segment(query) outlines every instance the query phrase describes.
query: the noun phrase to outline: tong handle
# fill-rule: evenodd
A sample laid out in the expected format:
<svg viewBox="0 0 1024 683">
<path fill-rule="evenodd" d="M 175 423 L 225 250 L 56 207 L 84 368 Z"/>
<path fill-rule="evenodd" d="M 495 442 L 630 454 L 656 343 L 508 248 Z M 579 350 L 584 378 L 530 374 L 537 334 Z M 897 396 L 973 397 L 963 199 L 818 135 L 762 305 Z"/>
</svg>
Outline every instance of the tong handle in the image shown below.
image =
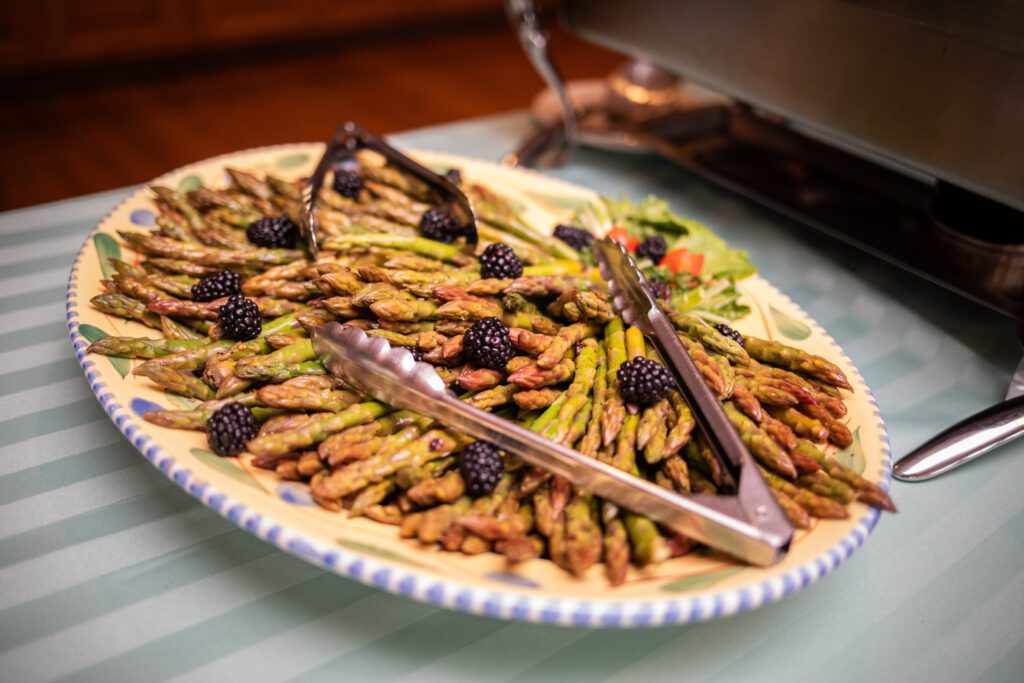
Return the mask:
<svg viewBox="0 0 1024 683">
<path fill-rule="evenodd" d="M 319 252 L 317 209 L 316 202 L 327 173 L 343 156 L 350 156 L 360 149 L 367 149 L 381 154 L 388 162 L 421 181 L 429 188 L 438 204 L 444 206 L 463 229 L 468 244 L 477 244 L 478 238 L 474 213 L 467 198 L 455 184 L 390 145 L 380 138 L 353 121 L 345 121 L 336 128 L 309 182 L 303 190 L 302 204 L 305 209 L 299 227 L 314 256 Z"/>
<path fill-rule="evenodd" d="M 331 373 L 380 401 L 424 415 L 468 435 L 489 441 L 530 463 L 565 478 L 575 485 L 589 490 L 624 508 L 649 517 L 683 534 L 756 565 L 770 565 L 785 555 L 791 536 L 791 528 L 765 527 L 757 510 L 750 518 L 744 513 L 742 496 L 681 495 L 546 439 L 509 421 L 468 405 L 451 394 L 429 364 L 414 361 L 411 353 L 399 347 L 391 347 L 385 340 L 369 336 L 361 329 L 332 322 L 315 329 L 312 338 L 313 347 Z"/>
<path fill-rule="evenodd" d="M 794 531 L 768 487 L 747 449 L 722 407 L 717 396 L 712 393 L 679 338 L 673 326 L 647 289 L 645 277 L 623 246 L 606 237 L 594 243 L 595 254 L 602 274 L 608 282 L 613 305 L 627 323 L 635 325 L 650 340 L 670 371 L 714 453 L 732 472 L 737 483 L 736 503 L 739 514 L 767 536 L 779 539 L 784 538 L 787 545 Z"/>
</svg>

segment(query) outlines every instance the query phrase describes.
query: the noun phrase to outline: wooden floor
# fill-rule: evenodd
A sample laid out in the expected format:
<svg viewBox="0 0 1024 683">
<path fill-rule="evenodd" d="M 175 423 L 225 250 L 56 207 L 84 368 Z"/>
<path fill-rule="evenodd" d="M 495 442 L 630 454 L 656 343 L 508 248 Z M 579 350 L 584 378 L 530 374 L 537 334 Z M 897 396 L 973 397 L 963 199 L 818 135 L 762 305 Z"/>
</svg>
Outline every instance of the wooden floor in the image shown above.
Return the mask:
<svg viewBox="0 0 1024 683">
<path fill-rule="evenodd" d="M 339 120 L 352 119 L 377 132 L 384 133 L 524 107 L 542 86 L 506 25 L 496 22 L 443 32 L 436 29 L 380 37 L 334 41 L 316 45 L 279 47 L 248 54 L 190 59 L 156 67 L 137 66 L 68 76 L 47 77 L 0 86 L 0 211 L 145 181 L 185 163 L 242 148 L 267 144 L 324 139 Z M 567 36 L 555 35 L 556 58 L 568 77 L 604 76 L 622 58 Z"/>
</svg>

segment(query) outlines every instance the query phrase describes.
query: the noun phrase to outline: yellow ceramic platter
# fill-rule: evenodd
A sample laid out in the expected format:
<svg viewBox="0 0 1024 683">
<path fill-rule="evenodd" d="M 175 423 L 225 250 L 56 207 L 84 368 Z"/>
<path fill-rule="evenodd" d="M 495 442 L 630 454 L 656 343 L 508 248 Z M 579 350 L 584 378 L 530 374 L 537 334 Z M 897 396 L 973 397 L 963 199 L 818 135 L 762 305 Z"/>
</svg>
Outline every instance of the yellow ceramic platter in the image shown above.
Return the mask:
<svg viewBox="0 0 1024 683">
<path fill-rule="evenodd" d="M 147 191 L 141 189 L 115 208 L 86 240 L 70 274 L 67 303 L 69 329 L 76 352 L 96 396 L 119 428 L 156 467 L 207 506 L 270 543 L 339 574 L 392 592 L 455 609 L 502 618 L 569 625 L 621 627 L 655 626 L 721 617 L 777 600 L 827 574 L 863 542 L 878 519 L 878 512 L 854 502 L 849 520 L 816 522 L 810 530 L 798 533 L 787 559 L 768 569 L 741 566 L 715 554 L 695 554 L 667 561 L 647 570 L 631 569 L 625 585 L 609 588 L 600 564 L 578 579 L 544 559 L 509 567 L 497 554 L 470 556 L 423 548 L 414 541 L 399 540 L 396 527 L 325 511 L 312 502 L 305 485 L 280 481 L 273 473 L 251 467 L 245 457 L 222 459 L 208 451 L 203 434 L 162 428 L 143 421 L 140 415 L 158 407 L 184 407 L 183 400 L 129 374 L 133 361 L 84 354 L 87 343 L 103 335 L 148 336 L 153 332 L 139 324 L 104 315 L 89 305 L 89 299 L 100 292 L 107 257 L 116 256 L 130 260 L 137 258 L 117 236 L 118 230 L 152 227 L 155 209 Z M 862 378 L 832 339 L 790 300 L 757 275 L 740 283 L 752 313 L 735 326 L 742 332 L 794 344 L 838 363 L 854 386 L 846 422 L 855 436 L 853 445 L 834 456 L 887 489 L 890 475 L 888 440 L 876 406 Z M 435 168 L 459 167 L 466 178 L 490 186 L 522 207 L 530 225 L 551 227 L 569 217 L 575 209 L 598 198 L 590 190 L 535 174 L 466 158 L 422 152 L 417 158 Z M 199 184 L 226 185 L 225 165 L 292 178 L 310 174 L 323 146 L 299 144 L 243 151 L 190 165 L 159 178 L 158 183 L 188 190 Z"/>
</svg>

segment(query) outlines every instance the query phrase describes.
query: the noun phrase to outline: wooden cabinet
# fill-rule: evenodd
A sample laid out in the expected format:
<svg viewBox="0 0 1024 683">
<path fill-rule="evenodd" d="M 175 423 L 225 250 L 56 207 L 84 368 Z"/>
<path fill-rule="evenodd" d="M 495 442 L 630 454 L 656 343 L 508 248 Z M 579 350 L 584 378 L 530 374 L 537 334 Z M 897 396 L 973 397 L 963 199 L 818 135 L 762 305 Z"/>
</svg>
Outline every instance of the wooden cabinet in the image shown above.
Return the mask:
<svg viewBox="0 0 1024 683">
<path fill-rule="evenodd" d="M 502 0 L 7 0 L 0 8 L 0 73 L 8 75 L 109 62 L 171 56 L 193 51 L 221 49 L 390 28 L 500 16 Z"/>
</svg>

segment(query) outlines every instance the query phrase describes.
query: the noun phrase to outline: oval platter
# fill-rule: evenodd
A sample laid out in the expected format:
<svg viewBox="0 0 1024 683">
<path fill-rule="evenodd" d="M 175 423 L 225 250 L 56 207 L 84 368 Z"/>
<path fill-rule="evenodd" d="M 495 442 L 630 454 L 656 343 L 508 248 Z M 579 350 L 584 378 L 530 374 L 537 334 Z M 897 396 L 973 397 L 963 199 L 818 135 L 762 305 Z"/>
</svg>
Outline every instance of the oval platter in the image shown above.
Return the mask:
<svg viewBox="0 0 1024 683">
<path fill-rule="evenodd" d="M 155 211 L 148 192 L 142 188 L 113 210 L 87 238 L 70 273 L 67 298 L 67 322 L 74 349 L 95 395 L 114 423 L 151 463 L 200 502 L 241 527 L 285 551 L 338 574 L 393 593 L 456 610 L 499 618 L 572 626 L 605 627 L 647 627 L 692 622 L 730 615 L 781 599 L 830 573 L 868 537 L 880 513 L 860 503 L 851 504 L 849 520 L 816 522 L 808 531 L 798 533 L 785 561 L 766 569 L 741 566 L 713 553 L 693 553 L 641 571 L 632 566 L 625 584 L 609 588 L 600 564 L 578 579 L 546 560 L 534 560 L 511 567 L 497 554 L 469 556 L 429 549 L 399 538 L 395 527 L 326 511 L 313 504 L 305 485 L 279 481 L 274 474 L 252 467 L 245 457 L 221 459 L 209 451 L 203 434 L 167 429 L 145 422 L 140 415 L 157 407 L 184 408 L 181 397 L 169 395 L 130 373 L 133 361 L 85 354 L 88 343 L 104 335 L 147 336 L 147 327 L 104 315 L 89 305 L 90 298 L 100 293 L 106 260 L 113 255 L 130 260 L 136 257 L 118 237 L 117 230 L 151 228 Z M 735 326 L 742 332 L 795 344 L 838 363 L 854 386 L 845 420 L 855 436 L 852 446 L 833 455 L 887 490 L 891 466 L 888 439 L 875 402 L 859 373 L 831 338 L 795 304 L 759 276 L 742 281 L 741 288 L 753 312 Z M 466 177 L 496 189 L 525 210 L 525 220 L 535 226 L 553 226 L 598 196 L 590 190 L 532 173 L 461 157 L 425 152 L 415 156 L 434 168 L 458 167 Z M 225 165 L 292 178 L 310 174 L 323 147 L 316 143 L 257 148 L 203 161 L 166 174 L 155 182 L 188 191 L 199 184 L 225 185 Z"/>
</svg>

